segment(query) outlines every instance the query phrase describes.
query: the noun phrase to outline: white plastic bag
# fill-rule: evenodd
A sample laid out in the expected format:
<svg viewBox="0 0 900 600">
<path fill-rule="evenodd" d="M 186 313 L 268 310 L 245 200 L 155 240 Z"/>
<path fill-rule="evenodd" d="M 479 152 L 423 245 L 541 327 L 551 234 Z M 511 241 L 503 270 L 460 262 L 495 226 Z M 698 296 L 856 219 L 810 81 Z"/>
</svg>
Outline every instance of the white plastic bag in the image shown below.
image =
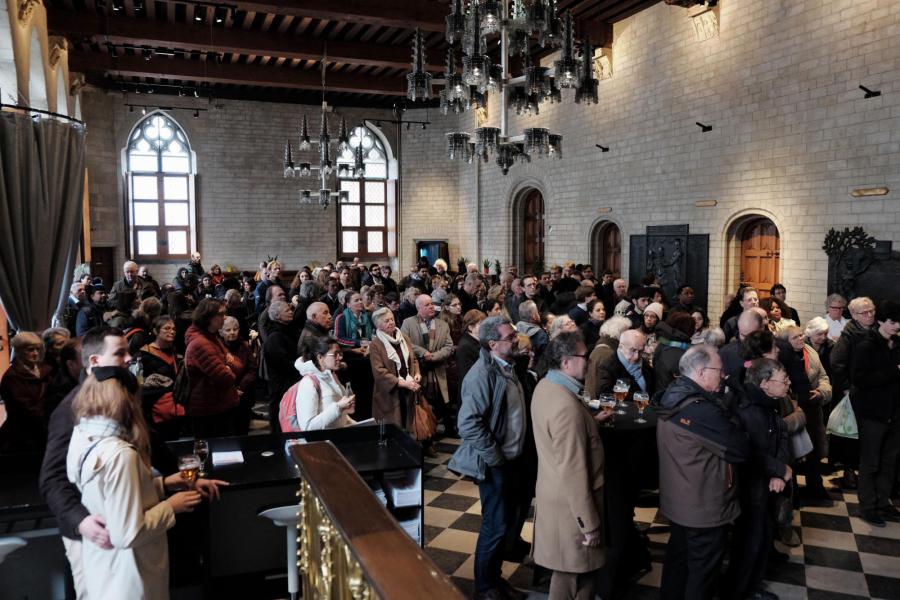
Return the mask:
<svg viewBox="0 0 900 600">
<path fill-rule="evenodd" d="M 858 428 L 857 423 L 849 397 L 849 393 L 845 393 L 844 397 L 835 407 L 830 414 L 827 425 L 827 433 L 844 438 L 858 439 Z"/>
</svg>

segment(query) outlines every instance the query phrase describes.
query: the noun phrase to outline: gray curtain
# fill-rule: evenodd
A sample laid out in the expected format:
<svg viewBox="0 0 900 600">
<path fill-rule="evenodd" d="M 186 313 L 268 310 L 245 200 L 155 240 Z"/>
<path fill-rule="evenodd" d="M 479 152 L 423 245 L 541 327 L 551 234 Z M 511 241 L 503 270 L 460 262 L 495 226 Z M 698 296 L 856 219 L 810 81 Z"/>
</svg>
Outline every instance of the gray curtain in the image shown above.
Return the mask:
<svg viewBox="0 0 900 600">
<path fill-rule="evenodd" d="M 0 116 L 0 300 L 14 329 L 39 331 L 49 326 L 53 317 L 62 307 L 67 297 L 79 244 L 82 220 L 82 200 L 84 176 L 84 125 L 45 117 L 39 118 L 15 112 L 1 111 Z"/>
</svg>

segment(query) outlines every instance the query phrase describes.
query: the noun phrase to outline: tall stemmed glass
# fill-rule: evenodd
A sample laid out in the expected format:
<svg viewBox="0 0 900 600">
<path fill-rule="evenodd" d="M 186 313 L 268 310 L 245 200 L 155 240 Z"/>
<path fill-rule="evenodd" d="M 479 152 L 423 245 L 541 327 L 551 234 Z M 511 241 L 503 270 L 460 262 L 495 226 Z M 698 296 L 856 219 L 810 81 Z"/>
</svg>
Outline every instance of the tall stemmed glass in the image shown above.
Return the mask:
<svg viewBox="0 0 900 600">
<path fill-rule="evenodd" d="M 200 459 L 200 467 L 198 475 L 201 477 L 205 477 L 207 473 L 205 469 L 205 464 L 208 457 L 209 449 L 207 441 L 200 439 L 196 439 L 194 443 L 194 454 Z"/>
<path fill-rule="evenodd" d="M 613 390 L 617 408 L 616 414 L 621 415 L 626 415 L 625 407 L 626 409 L 625 398 L 626 398 L 630 387 L 627 381 L 623 379 L 618 379 L 616 382 Z"/>
<path fill-rule="evenodd" d="M 644 412 L 649 403 L 649 394 L 645 392 L 639 391 L 634 393 L 633 400 L 638 409 L 638 417 L 634 419 L 634 423 L 646 423 L 647 421 L 643 418 Z"/>
</svg>

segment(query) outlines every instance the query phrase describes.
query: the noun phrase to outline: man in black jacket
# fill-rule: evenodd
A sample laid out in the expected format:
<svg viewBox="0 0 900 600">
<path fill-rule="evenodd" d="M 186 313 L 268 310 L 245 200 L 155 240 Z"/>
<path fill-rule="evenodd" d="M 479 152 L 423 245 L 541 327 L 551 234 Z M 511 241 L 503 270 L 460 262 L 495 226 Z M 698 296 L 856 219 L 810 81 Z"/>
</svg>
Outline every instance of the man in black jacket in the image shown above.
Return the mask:
<svg viewBox="0 0 900 600">
<path fill-rule="evenodd" d="M 671 533 L 667 548 L 660 589 L 662 600 L 710 599 L 716 594 L 719 566 L 725 551 L 729 525 L 741 514 L 733 475 L 734 466 L 751 458 L 749 439 L 729 414 L 719 391 L 722 379 L 722 363 L 714 347 L 702 345 L 691 347 L 679 361 L 680 376 L 659 399 L 655 408 L 658 415 L 657 440 L 659 459 L 660 512 L 671 522 Z"/>
</svg>

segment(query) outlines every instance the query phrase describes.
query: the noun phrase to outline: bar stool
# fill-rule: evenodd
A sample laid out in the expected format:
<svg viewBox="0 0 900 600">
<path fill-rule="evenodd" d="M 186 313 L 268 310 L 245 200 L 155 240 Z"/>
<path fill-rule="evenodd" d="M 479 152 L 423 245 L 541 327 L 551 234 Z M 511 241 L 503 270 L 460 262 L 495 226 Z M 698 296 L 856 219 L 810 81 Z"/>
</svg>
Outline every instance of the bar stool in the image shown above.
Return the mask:
<svg viewBox="0 0 900 600">
<path fill-rule="evenodd" d="M 299 519 L 298 512 L 298 504 L 271 508 L 258 513 L 259 517 L 270 519 L 274 525 L 286 528 L 288 589 L 291 600 L 297 600 L 299 593 L 299 574 L 297 566 L 297 532 L 296 528 Z"/>
<path fill-rule="evenodd" d="M 5 557 L 9 554 L 27 545 L 27 541 L 21 537 L 11 536 L 0 537 L 0 565 L 4 562 Z"/>
</svg>

